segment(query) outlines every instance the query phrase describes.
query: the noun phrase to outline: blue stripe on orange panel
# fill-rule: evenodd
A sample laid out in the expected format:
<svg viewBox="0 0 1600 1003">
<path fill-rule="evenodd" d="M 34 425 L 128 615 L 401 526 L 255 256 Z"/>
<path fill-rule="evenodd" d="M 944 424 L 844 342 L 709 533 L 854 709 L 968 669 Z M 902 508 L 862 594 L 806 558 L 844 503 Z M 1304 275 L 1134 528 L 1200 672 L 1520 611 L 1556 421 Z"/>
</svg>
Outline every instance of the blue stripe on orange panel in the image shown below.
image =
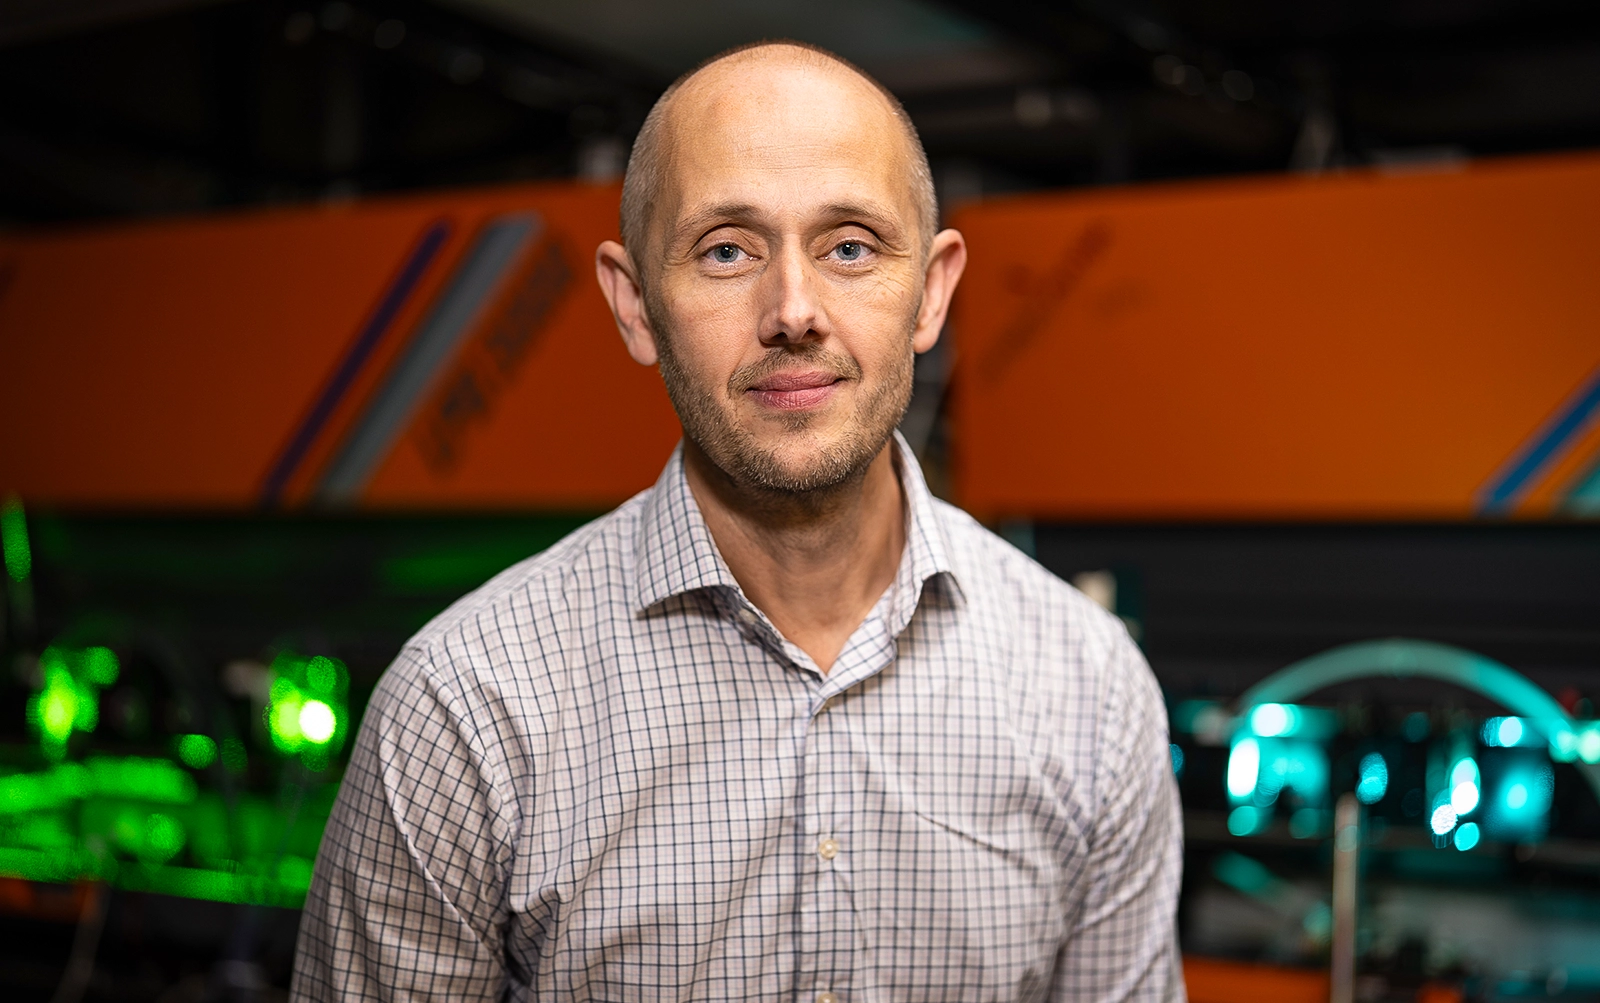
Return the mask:
<svg viewBox="0 0 1600 1003">
<path fill-rule="evenodd" d="M 1596 369 L 1562 404 L 1554 416 L 1536 431 L 1478 493 L 1478 507 L 1481 514 L 1507 514 L 1537 482 L 1537 475 L 1570 448 L 1590 423 L 1600 418 L 1600 369 Z"/>
<path fill-rule="evenodd" d="M 335 370 L 332 377 L 273 465 L 265 480 L 260 499 L 262 506 L 277 505 L 287 485 L 322 430 L 404 305 L 444 243 L 451 229 L 447 220 L 438 220 L 429 225 L 380 299 L 378 305 Z"/>
</svg>

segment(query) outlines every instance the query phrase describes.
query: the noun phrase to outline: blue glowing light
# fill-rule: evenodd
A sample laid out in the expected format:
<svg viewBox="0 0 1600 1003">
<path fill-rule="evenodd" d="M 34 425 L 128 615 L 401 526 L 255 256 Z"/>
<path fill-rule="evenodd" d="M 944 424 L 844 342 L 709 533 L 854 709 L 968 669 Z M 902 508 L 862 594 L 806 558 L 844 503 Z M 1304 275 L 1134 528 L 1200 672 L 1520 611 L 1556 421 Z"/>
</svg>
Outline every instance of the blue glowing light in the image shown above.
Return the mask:
<svg viewBox="0 0 1600 1003">
<path fill-rule="evenodd" d="M 1458 761 L 1452 768 L 1450 775 L 1450 803 L 1457 817 L 1464 816 L 1476 809 L 1480 800 L 1480 774 L 1476 762 L 1469 756 Z"/>
<path fill-rule="evenodd" d="M 1181 747 L 1176 744 L 1170 744 L 1170 753 L 1173 772 L 1175 777 L 1181 778 L 1185 763 L 1185 756 Z"/>
<path fill-rule="evenodd" d="M 1356 792 L 1358 799 L 1365 804 L 1373 804 L 1381 800 L 1387 791 L 1388 779 L 1388 767 L 1382 755 L 1377 753 L 1370 753 L 1360 761 Z"/>
<path fill-rule="evenodd" d="M 1250 715 L 1250 728 L 1257 736 L 1269 738 L 1283 736 L 1292 732 L 1298 716 L 1295 712 L 1295 708 L 1279 703 L 1265 703 L 1254 708 Z"/>
<path fill-rule="evenodd" d="M 1527 786 L 1522 783 L 1513 783 L 1507 789 L 1505 799 L 1506 807 L 1514 811 L 1519 810 L 1525 807 L 1529 800 L 1529 794 Z"/>
<path fill-rule="evenodd" d="M 1521 717 L 1507 716 L 1505 717 L 1491 717 L 1485 721 L 1481 735 L 1483 742 L 1486 746 L 1507 748 L 1520 746 L 1526 738 L 1538 739 Z"/>
<path fill-rule="evenodd" d="M 1443 835 L 1450 832 L 1457 824 L 1457 813 L 1451 804 L 1445 803 L 1437 806 L 1430 817 L 1430 828 L 1435 835 Z"/>
<path fill-rule="evenodd" d="M 1468 822 L 1461 825 L 1456 831 L 1454 838 L 1454 844 L 1457 850 L 1464 852 L 1471 849 L 1478 844 L 1480 837 L 1479 827 L 1474 823 Z"/>
<path fill-rule="evenodd" d="M 1237 799 L 1247 798 L 1254 792 L 1259 775 L 1261 755 L 1260 743 L 1255 738 L 1246 738 L 1235 744 L 1230 753 L 1227 769 L 1227 786 L 1230 796 Z"/>
<path fill-rule="evenodd" d="M 1227 824 L 1229 832 L 1236 836 L 1247 836 L 1253 834 L 1264 819 L 1265 813 L 1252 806 L 1246 805 L 1236 808 L 1229 814 Z"/>
</svg>

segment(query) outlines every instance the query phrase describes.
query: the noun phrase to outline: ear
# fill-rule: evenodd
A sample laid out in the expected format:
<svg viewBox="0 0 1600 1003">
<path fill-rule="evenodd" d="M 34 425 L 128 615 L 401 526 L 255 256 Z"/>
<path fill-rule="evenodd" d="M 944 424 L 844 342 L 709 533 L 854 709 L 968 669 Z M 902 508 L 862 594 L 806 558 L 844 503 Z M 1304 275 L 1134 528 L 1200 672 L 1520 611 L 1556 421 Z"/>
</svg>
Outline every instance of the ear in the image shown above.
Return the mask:
<svg viewBox="0 0 1600 1003">
<path fill-rule="evenodd" d="M 918 353 L 926 352 L 936 344 L 943 329 L 953 295 L 966 265 L 967 251 L 961 232 L 947 228 L 936 235 L 930 247 L 925 275 L 922 301 L 913 334 L 913 348 Z"/>
<path fill-rule="evenodd" d="M 630 356 L 641 365 L 655 366 L 659 359 L 655 333 L 649 320 L 635 266 L 627 250 L 615 241 L 603 241 L 596 250 L 596 273 L 598 282 L 613 314 L 614 319 Z"/>
</svg>

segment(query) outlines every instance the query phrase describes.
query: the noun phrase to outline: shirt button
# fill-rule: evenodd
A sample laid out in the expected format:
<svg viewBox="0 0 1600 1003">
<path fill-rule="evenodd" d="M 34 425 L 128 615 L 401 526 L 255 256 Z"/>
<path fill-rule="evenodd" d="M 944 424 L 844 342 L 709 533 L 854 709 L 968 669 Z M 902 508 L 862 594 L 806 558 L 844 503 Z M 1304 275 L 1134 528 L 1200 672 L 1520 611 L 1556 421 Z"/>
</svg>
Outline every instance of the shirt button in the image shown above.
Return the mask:
<svg viewBox="0 0 1600 1003">
<path fill-rule="evenodd" d="M 758 620 L 757 614 L 753 611 L 747 608 L 740 608 L 737 613 L 737 619 L 742 623 L 746 625 L 754 625 Z"/>
<path fill-rule="evenodd" d="M 840 848 L 838 842 L 834 839 L 830 837 L 824 839 L 819 843 L 817 851 L 820 857 L 826 861 L 831 861 L 837 856 Z M 823 994 L 830 996 L 831 999 L 831 994 Z"/>
<path fill-rule="evenodd" d="M 833 992 L 821 992 L 816 998 L 816 1003 L 838 1003 L 838 997 Z"/>
</svg>

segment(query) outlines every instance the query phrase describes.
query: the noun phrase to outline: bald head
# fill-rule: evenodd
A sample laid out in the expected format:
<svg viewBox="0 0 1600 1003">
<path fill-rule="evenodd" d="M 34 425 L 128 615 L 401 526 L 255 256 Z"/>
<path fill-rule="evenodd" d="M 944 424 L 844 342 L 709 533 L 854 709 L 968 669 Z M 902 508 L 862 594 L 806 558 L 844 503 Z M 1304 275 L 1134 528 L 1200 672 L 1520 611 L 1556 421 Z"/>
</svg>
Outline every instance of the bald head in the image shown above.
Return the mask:
<svg viewBox="0 0 1600 1003">
<path fill-rule="evenodd" d="M 685 146 L 709 128 L 754 132 L 752 118 L 759 116 L 772 131 L 783 131 L 785 115 L 797 106 L 834 105 L 834 121 L 898 137 L 884 169 L 892 171 L 913 208 L 924 253 L 937 228 L 937 203 L 928 161 L 913 125 L 895 96 L 858 68 L 825 50 L 795 42 L 766 42 L 734 49 L 713 58 L 672 84 L 653 107 L 634 143 L 624 180 L 620 224 L 623 241 L 642 273 L 649 271 L 647 250 L 675 170 L 688 166 Z M 795 142 L 805 142 L 804 135 L 794 134 Z"/>
</svg>

